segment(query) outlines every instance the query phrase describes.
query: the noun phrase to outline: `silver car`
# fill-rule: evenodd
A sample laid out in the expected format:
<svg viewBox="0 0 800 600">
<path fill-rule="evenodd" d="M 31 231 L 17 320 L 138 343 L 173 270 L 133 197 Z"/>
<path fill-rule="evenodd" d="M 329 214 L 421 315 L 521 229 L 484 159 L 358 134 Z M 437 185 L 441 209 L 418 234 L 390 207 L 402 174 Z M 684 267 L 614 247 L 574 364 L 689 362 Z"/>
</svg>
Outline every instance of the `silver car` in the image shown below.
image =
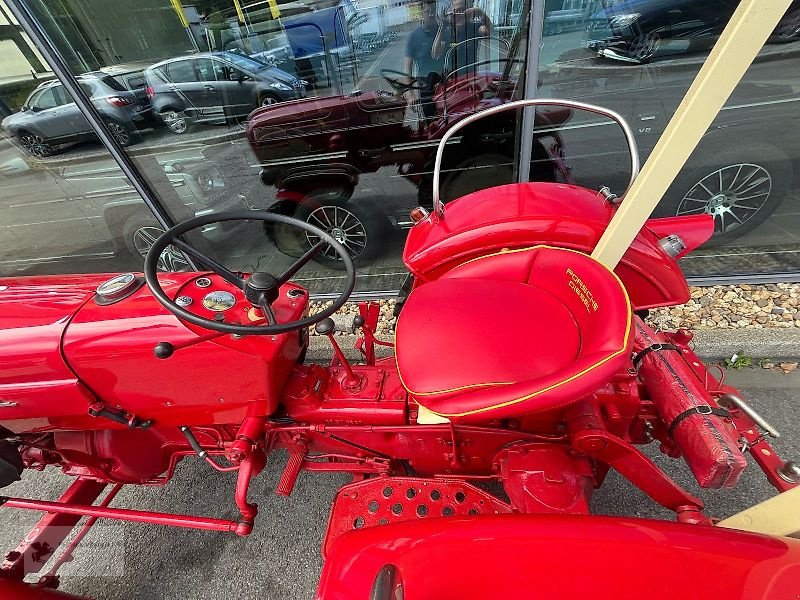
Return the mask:
<svg viewBox="0 0 800 600">
<path fill-rule="evenodd" d="M 20 111 L 3 119 L 2 127 L 32 156 L 48 156 L 54 153 L 58 145 L 97 139 L 88 122 L 63 86 L 57 81 L 48 81 L 37 87 L 30 95 Z M 139 97 L 110 76 L 99 73 L 79 76 L 80 85 L 90 97 L 112 133 L 121 145 L 127 146 L 139 140 L 138 129 L 154 125 L 152 108 L 146 97 Z"/>
</svg>

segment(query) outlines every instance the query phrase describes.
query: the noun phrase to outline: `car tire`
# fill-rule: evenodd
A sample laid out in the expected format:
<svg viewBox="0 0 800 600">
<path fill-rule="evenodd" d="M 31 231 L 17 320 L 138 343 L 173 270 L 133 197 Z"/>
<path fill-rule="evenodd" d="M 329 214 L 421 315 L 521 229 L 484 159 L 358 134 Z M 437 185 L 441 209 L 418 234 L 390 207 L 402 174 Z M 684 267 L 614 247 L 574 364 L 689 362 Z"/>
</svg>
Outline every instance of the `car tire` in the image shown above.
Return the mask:
<svg viewBox="0 0 800 600">
<path fill-rule="evenodd" d="M 138 213 L 129 217 L 122 226 L 122 233 L 126 249 L 135 259 L 143 261 L 149 249 L 155 241 L 164 231 L 163 227 L 150 215 Z M 189 270 L 189 266 L 182 254 L 173 247 L 168 247 L 162 254 L 158 262 L 158 269 L 165 272 L 184 271 Z"/>
<path fill-rule="evenodd" d="M 448 161 L 446 154 L 443 162 L 441 182 L 441 199 L 446 203 L 476 191 L 514 182 L 515 162 L 511 156 L 496 151 L 488 150 L 471 156 L 466 153 L 453 154 Z M 532 181 L 557 181 L 556 167 L 540 142 L 534 142 L 530 174 Z M 418 191 L 418 201 L 420 206 L 430 209 L 433 203 L 433 176 L 433 161 L 424 169 L 428 174 L 423 178 Z"/>
<path fill-rule="evenodd" d="M 110 133 L 122 147 L 130 146 L 138 141 L 138 134 L 132 131 L 121 122 L 114 120 L 109 120 L 105 122 Z"/>
<path fill-rule="evenodd" d="M 385 215 L 370 202 L 361 201 L 352 201 L 345 204 L 328 201 L 324 195 L 321 199 L 313 191 L 298 205 L 291 207 L 285 203 L 281 204 L 280 212 L 314 225 L 324 230 L 341 242 L 349 252 L 356 266 L 364 265 L 376 256 L 382 247 L 386 221 Z M 278 224 L 266 230 L 280 252 L 298 258 L 315 243 L 316 239 L 295 228 Z M 329 247 L 324 249 L 315 256 L 314 261 L 331 269 L 341 270 L 345 267 L 334 251 Z"/>
<path fill-rule="evenodd" d="M 21 147 L 30 155 L 38 158 L 50 156 L 55 153 L 55 147 L 48 143 L 42 136 L 25 131 L 17 133 L 17 139 Z"/>
<path fill-rule="evenodd" d="M 168 129 L 174 134 L 179 135 L 183 135 L 189 132 L 192 128 L 192 124 L 191 120 L 184 111 L 180 111 L 172 108 L 166 108 L 159 112 L 158 114 L 161 120 Z"/>
<path fill-rule="evenodd" d="M 718 245 L 737 238 L 754 230 L 771 216 L 790 192 L 794 176 L 791 160 L 781 149 L 764 144 L 750 144 L 745 151 L 739 148 L 733 148 L 721 151 L 698 166 L 686 170 L 676 178 L 658 212 L 672 216 L 700 214 L 713 214 L 715 221 L 715 233 L 708 245 Z"/>
</svg>

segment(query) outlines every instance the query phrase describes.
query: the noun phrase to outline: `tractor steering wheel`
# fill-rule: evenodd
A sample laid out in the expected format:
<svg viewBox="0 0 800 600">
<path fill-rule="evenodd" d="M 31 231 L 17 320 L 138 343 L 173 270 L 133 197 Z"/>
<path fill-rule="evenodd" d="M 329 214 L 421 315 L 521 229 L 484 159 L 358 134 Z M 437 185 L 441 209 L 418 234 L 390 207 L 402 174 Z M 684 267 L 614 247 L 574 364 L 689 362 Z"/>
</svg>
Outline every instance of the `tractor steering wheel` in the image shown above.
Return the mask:
<svg viewBox="0 0 800 600">
<path fill-rule="evenodd" d="M 426 79 L 413 76 L 407 73 L 391 69 L 381 69 L 380 72 L 382 76 L 387 82 L 400 96 L 411 90 L 422 90 L 426 83 Z M 410 83 L 405 82 L 410 79 Z"/>
<path fill-rule="evenodd" d="M 355 271 L 350 255 L 344 247 L 329 234 L 316 227 L 298 219 L 266 211 L 239 210 L 196 217 L 178 224 L 164 232 L 153 244 L 145 258 L 144 273 L 147 284 L 156 299 L 168 310 L 182 320 L 204 328 L 218 332 L 245 335 L 276 335 L 298 330 L 315 324 L 330 316 L 346 302 L 355 287 Z M 283 224 L 301 229 L 319 240 L 280 275 L 275 275 L 262 271 L 256 271 L 249 278 L 233 272 L 214 259 L 207 256 L 183 241 L 180 237 L 190 231 L 214 223 L 237 220 L 249 220 Z M 157 271 L 158 258 L 168 245 L 172 245 L 229 283 L 243 291 L 246 299 L 254 306 L 262 310 L 269 325 L 245 325 L 221 322 L 204 318 L 180 306 L 165 293 L 158 280 Z M 346 280 L 344 289 L 331 306 L 313 316 L 285 323 L 277 323 L 271 305 L 280 295 L 280 287 L 286 283 L 327 244 L 339 255 L 346 269 Z"/>
</svg>

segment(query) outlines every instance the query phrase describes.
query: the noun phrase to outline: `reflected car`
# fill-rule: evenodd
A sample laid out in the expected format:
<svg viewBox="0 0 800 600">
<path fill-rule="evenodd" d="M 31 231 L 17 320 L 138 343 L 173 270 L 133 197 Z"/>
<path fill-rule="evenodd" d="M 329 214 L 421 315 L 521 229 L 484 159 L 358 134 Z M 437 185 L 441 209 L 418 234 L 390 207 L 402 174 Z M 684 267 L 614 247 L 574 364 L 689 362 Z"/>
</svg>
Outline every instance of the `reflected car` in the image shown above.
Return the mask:
<svg viewBox="0 0 800 600">
<path fill-rule="evenodd" d="M 83 271 L 141 269 L 143 257 L 163 230 L 113 160 L 108 157 L 50 165 L 46 160 L 33 166 L 18 158 L 0 162 L 0 179 L 4 192 L 0 202 L 0 210 L 4 216 L 0 224 L 0 271 L 7 275 L 14 273 L 37 274 L 62 273 L 66 262 L 75 273 Z M 148 178 L 171 187 L 164 197 L 165 203 L 178 221 L 216 211 L 252 208 L 245 197 L 230 190 L 217 165 L 227 159 L 205 150 L 188 149 L 165 156 L 144 156 L 139 158 L 149 163 Z M 187 266 L 182 255 L 170 247 L 163 252 L 158 264 L 161 270 L 181 270 Z M 221 224 L 204 229 L 203 236 L 212 241 L 226 238 L 232 228 Z M 112 268 L 92 265 L 98 260 L 115 260 Z"/>
<path fill-rule="evenodd" d="M 191 126 L 198 123 L 223 124 L 243 119 L 256 108 L 306 97 L 306 82 L 286 72 L 238 53 L 221 51 L 202 53 L 163 61 L 152 66 L 145 71 L 147 86 L 146 91 L 156 112 L 171 131 L 176 134 L 183 134 L 190 130 Z"/>
<path fill-rule="evenodd" d="M 721 34 L 738 5 L 740 0 L 623 0 L 609 5 L 591 16 L 587 27 L 589 34 L 586 46 L 602 56 L 624 62 L 645 63 L 655 57 L 706 50 L 712 46 Z M 800 35 L 800 2 L 795 1 L 771 36 L 770 42 L 793 41 Z"/>
<path fill-rule="evenodd" d="M 96 135 L 84 116 L 60 82 L 54 80 L 43 83 L 31 93 L 20 111 L 3 119 L 2 128 L 15 139 L 26 152 L 34 156 L 50 156 L 61 145 L 84 141 L 97 140 Z M 92 73 L 79 76 L 78 80 L 82 88 L 90 97 L 112 134 L 123 147 L 139 141 L 138 129 L 153 126 L 153 112 L 149 102 L 144 101 L 133 92 L 126 89 L 112 77 L 101 73 Z"/>
</svg>

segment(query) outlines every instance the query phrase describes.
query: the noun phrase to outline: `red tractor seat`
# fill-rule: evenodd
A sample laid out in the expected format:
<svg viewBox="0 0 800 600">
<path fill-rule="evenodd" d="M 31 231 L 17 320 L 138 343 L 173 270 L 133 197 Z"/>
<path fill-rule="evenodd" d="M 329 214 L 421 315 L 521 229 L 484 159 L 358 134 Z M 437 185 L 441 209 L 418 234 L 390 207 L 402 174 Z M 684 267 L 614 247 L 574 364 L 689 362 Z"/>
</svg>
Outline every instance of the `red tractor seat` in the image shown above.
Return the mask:
<svg viewBox="0 0 800 600">
<path fill-rule="evenodd" d="M 468 261 L 435 280 L 417 287 L 409 296 L 398 320 L 396 334 L 396 358 L 401 381 L 416 402 L 436 415 L 458 422 L 484 422 L 492 419 L 516 417 L 562 407 L 597 390 L 630 360 L 632 340 L 632 312 L 626 291 L 615 274 L 590 256 L 571 250 L 539 246 L 524 249 L 505 251 Z"/>
</svg>

